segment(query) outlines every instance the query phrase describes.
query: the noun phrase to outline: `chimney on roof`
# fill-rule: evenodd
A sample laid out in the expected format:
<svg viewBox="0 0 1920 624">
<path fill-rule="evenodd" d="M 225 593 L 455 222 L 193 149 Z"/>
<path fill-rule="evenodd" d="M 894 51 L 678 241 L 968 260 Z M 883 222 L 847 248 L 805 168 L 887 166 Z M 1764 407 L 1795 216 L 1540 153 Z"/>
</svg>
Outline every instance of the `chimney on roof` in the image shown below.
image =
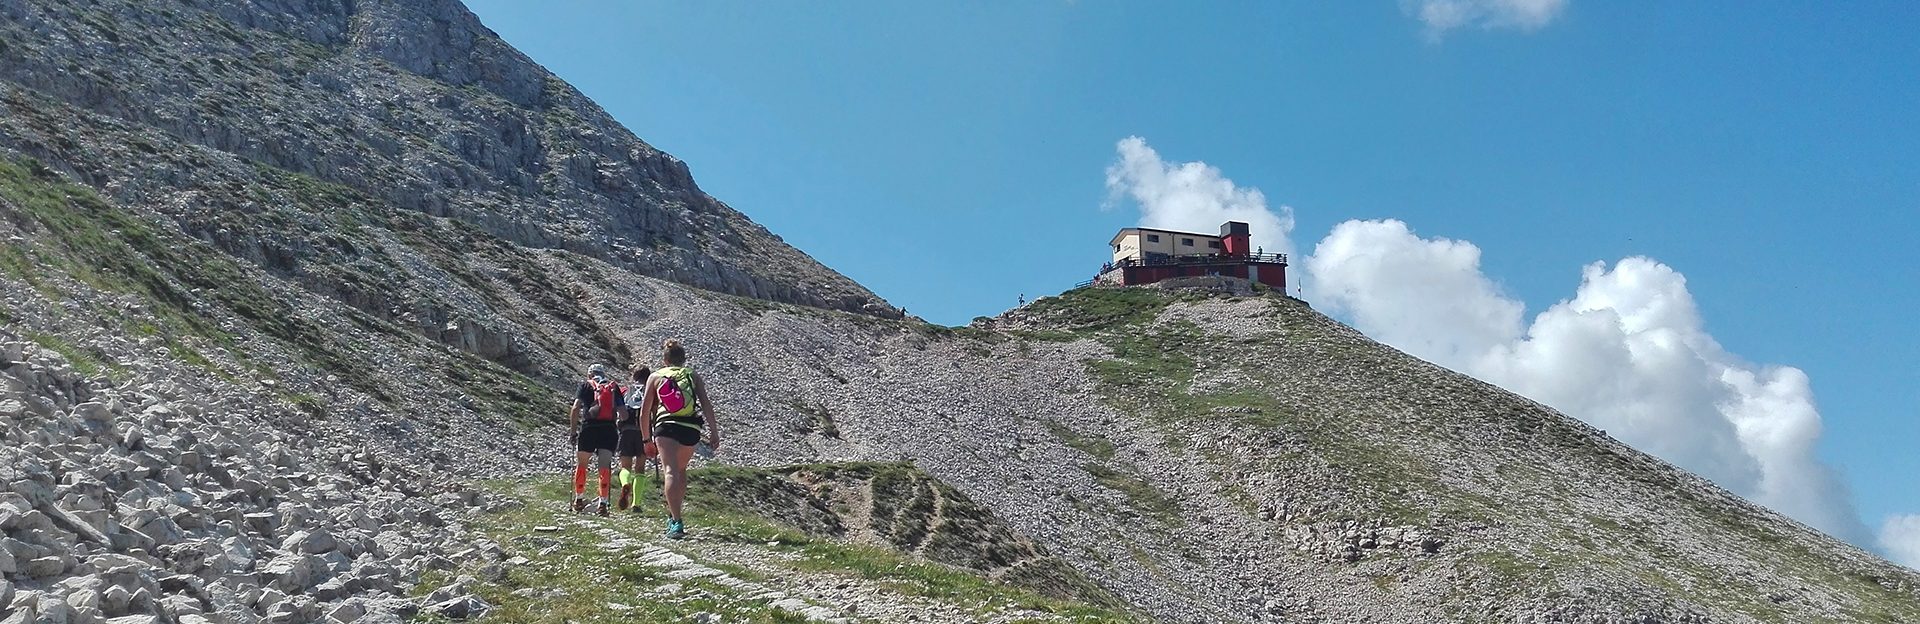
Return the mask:
<svg viewBox="0 0 1920 624">
<path fill-rule="evenodd" d="M 1222 240 L 1224 254 L 1231 257 L 1244 258 L 1250 256 L 1250 227 L 1246 222 L 1230 221 L 1222 224 L 1220 236 Z"/>
</svg>

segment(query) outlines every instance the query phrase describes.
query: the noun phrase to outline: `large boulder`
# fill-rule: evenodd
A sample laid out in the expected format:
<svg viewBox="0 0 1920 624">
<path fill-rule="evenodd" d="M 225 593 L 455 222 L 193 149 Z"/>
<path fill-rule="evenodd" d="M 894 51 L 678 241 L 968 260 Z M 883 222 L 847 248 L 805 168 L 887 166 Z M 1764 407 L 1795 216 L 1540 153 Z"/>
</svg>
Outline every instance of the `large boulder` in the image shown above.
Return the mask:
<svg viewBox="0 0 1920 624">
<path fill-rule="evenodd" d="M 338 546 L 337 540 L 327 531 L 323 529 L 297 531 L 284 540 L 280 544 L 281 549 L 302 554 L 322 554 L 333 552 Z"/>
<path fill-rule="evenodd" d="M 467 595 L 453 598 L 426 607 L 425 612 L 437 616 L 455 620 L 476 619 L 484 617 L 493 607 L 477 596 Z"/>
</svg>

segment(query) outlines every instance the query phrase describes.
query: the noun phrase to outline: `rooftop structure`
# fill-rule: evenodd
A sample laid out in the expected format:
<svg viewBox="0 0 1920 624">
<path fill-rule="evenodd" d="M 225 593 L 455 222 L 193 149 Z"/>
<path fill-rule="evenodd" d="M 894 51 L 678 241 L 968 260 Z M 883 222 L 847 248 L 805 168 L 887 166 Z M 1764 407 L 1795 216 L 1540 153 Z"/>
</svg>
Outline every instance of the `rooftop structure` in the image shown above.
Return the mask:
<svg viewBox="0 0 1920 624">
<path fill-rule="evenodd" d="M 1147 284 L 1178 277 L 1221 276 L 1242 278 L 1285 291 L 1287 259 L 1286 254 L 1266 254 L 1261 250 L 1251 249 L 1249 224 L 1230 220 L 1223 224 L 1218 235 L 1214 235 L 1149 228 L 1128 228 L 1120 230 L 1110 242 L 1113 258 L 1088 285 L 1128 286 Z"/>
</svg>

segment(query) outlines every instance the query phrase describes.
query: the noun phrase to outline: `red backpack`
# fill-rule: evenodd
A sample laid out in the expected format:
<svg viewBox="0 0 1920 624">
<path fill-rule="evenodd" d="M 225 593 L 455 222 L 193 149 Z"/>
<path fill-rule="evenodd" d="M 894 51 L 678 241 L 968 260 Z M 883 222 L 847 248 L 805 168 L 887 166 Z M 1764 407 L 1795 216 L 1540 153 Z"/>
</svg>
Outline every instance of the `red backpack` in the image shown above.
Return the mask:
<svg viewBox="0 0 1920 624">
<path fill-rule="evenodd" d="M 613 422 L 617 417 L 620 405 L 619 386 L 613 382 L 601 377 L 595 377 L 587 381 L 596 400 L 591 407 L 590 419 Z"/>
</svg>

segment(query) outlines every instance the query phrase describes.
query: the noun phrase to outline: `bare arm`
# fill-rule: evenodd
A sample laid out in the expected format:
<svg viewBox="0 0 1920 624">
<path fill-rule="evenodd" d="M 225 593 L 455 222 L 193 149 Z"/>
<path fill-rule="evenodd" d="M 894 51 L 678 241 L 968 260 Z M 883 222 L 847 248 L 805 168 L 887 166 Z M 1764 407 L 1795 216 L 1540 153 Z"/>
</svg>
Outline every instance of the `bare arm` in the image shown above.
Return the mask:
<svg viewBox="0 0 1920 624">
<path fill-rule="evenodd" d="M 693 377 L 698 404 L 710 433 L 711 440 L 710 445 L 717 449 L 720 445 L 722 438 L 720 425 L 707 392 L 704 379 L 695 373 Z"/>
<path fill-rule="evenodd" d="M 568 421 L 568 429 L 571 435 L 578 430 L 582 405 L 576 397 L 569 412 Z"/>
<path fill-rule="evenodd" d="M 662 381 L 657 377 L 650 377 L 646 382 L 641 404 L 640 419 L 641 429 L 646 439 L 651 439 L 653 424 L 653 414 L 657 408 L 657 392 L 658 384 Z"/>
</svg>

